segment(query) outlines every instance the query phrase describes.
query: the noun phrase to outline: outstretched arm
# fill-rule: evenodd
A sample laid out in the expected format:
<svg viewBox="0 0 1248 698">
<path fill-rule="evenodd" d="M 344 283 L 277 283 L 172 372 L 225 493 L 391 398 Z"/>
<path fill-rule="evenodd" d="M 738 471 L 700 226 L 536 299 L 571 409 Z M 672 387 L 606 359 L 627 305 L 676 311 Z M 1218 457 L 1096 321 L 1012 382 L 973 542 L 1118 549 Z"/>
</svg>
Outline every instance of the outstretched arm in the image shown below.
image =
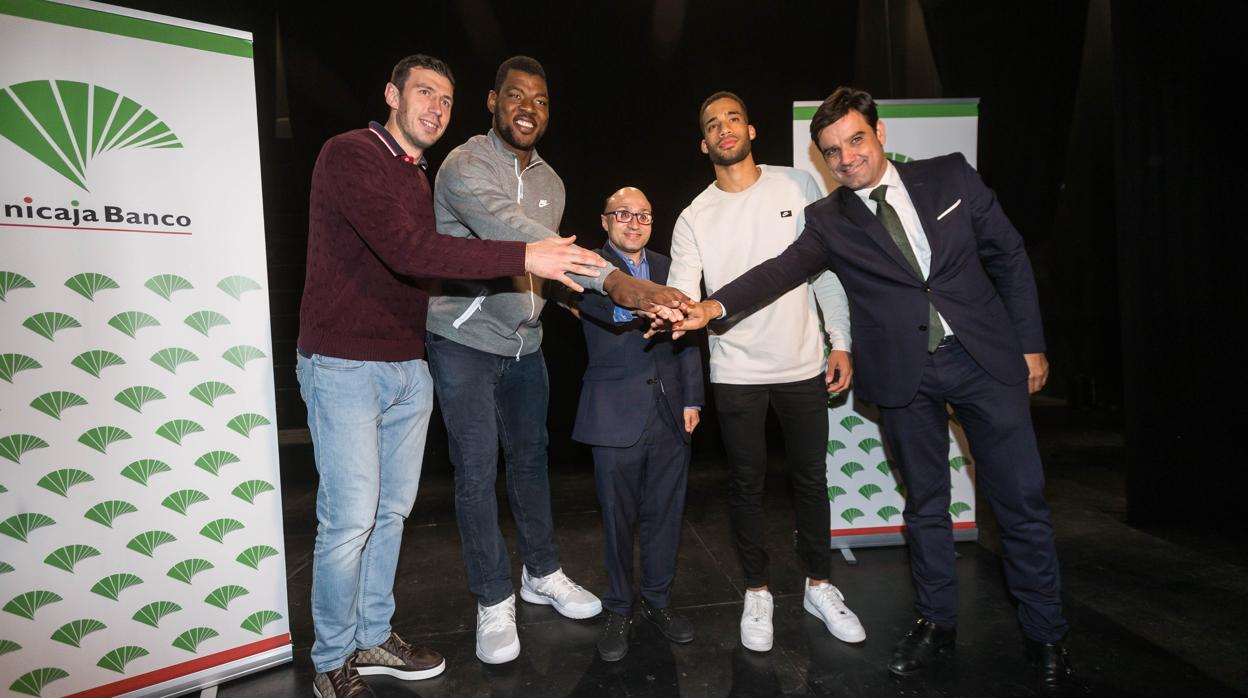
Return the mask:
<svg viewBox="0 0 1248 698">
<path fill-rule="evenodd" d="M 576 247 L 576 256 L 581 259 L 597 258 L 592 264 L 570 267 L 560 263 L 560 256 L 566 257 L 567 253 L 548 246 L 532 246 L 560 236 L 526 215 L 518 202 L 491 177 L 486 166 L 473 160 L 473 156 L 458 152 L 445 161 L 437 179 L 436 194 L 438 205 L 449 209 L 460 222 L 478 237 L 487 240 L 509 240 L 530 243 L 530 250 L 542 255 L 542 261 L 525 269 L 544 278 L 553 279 L 579 292 L 586 287 L 601 291 L 603 280 L 595 269 L 608 265 L 595 253 Z M 547 255 L 554 255 L 553 267 Z M 611 274 L 609 269 L 602 274 Z"/>
<path fill-rule="evenodd" d="M 822 234 L 808 223 L 805 231 L 779 256 L 761 263 L 718 290 L 706 300 L 685 310 L 686 319 L 671 325 L 671 329 L 682 332 L 703 327 L 712 320 L 721 317 L 726 313 L 753 312 L 765 301 L 772 300 L 817 273 L 827 269 L 828 257 Z"/>
<path fill-rule="evenodd" d="M 627 308 L 634 309 L 672 321 L 678 320 L 683 317 L 684 309 L 692 305 L 693 301 L 681 291 L 644 280 L 620 272 L 608 274 L 603 284 L 603 289 L 617 305 Z"/>
<path fill-rule="evenodd" d="M 558 281 L 574 291 L 581 292 L 585 290 L 579 282 L 600 275 L 599 269 L 608 265 L 598 254 L 573 244 L 575 236 L 565 238 L 553 237 L 526 244 L 525 270 L 537 276 Z"/>
<path fill-rule="evenodd" d="M 469 240 L 440 235 L 436 231 L 432 206 L 400 193 L 393 182 L 379 174 L 376 149 L 371 144 L 345 139 L 333 139 L 326 144 L 319 155 L 313 177 L 313 195 L 311 201 L 314 216 L 321 208 L 333 208 L 320 214 L 345 217 L 353 230 L 384 264 L 397 274 L 418 278 L 482 279 L 523 273 L 527 254 L 525 246 L 518 242 Z"/>
</svg>

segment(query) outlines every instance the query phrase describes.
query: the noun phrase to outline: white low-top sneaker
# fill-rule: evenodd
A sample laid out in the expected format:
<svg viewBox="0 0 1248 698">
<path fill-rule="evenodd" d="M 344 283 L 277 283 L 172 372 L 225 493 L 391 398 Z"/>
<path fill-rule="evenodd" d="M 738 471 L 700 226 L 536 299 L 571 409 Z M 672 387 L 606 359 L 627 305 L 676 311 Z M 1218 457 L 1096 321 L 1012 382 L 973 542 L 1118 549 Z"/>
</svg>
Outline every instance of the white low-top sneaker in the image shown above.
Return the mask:
<svg viewBox="0 0 1248 698">
<path fill-rule="evenodd" d="M 803 604 L 806 611 L 822 621 L 833 636 L 847 643 L 856 643 L 864 641 L 866 637 L 865 630 L 858 618 L 844 603 L 844 597 L 837 587 L 826 583 L 811 587 L 807 578 Z"/>
<path fill-rule="evenodd" d="M 520 650 L 515 618 L 515 594 L 501 603 L 487 607 L 478 604 L 475 653 L 479 660 L 488 664 L 499 664 L 511 661 L 518 657 Z"/>
<path fill-rule="evenodd" d="M 747 590 L 744 597 L 744 606 L 740 626 L 741 639 L 742 645 L 748 649 L 758 652 L 767 652 L 772 648 L 774 635 L 773 626 L 773 598 L 769 591 L 765 590 L 754 591 Z"/>
<path fill-rule="evenodd" d="M 575 583 L 559 569 L 544 577 L 531 577 L 526 568 L 522 568 L 522 582 L 520 592 L 521 598 L 530 603 L 545 605 L 551 605 L 563 616 L 575 619 L 584 619 L 596 616 L 602 611 L 602 603 L 596 596 Z"/>
</svg>

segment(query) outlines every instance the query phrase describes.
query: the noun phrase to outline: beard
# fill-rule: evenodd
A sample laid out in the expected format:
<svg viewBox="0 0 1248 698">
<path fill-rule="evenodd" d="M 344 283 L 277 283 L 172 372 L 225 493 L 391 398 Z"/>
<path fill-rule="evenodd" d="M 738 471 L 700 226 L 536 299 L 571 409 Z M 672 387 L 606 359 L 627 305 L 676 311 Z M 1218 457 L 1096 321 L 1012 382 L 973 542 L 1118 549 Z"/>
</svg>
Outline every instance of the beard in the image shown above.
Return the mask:
<svg viewBox="0 0 1248 698">
<path fill-rule="evenodd" d="M 736 152 L 727 152 L 719 150 L 714 147 L 708 147 L 708 156 L 714 165 L 723 166 L 729 166 L 734 165 L 742 161 L 750 155 L 752 142 L 748 138 L 744 138 L 740 140 L 741 145 Z"/>
<path fill-rule="evenodd" d="M 518 150 L 530 150 L 535 147 L 537 143 L 544 134 L 545 130 L 544 126 L 533 133 L 531 143 L 524 143 L 519 139 L 521 138 L 515 131 L 511 123 L 502 121 L 500 114 L 496 113 L 493 119 L 493 127 L 497 134 L 509 145 Z"/>
</svg>

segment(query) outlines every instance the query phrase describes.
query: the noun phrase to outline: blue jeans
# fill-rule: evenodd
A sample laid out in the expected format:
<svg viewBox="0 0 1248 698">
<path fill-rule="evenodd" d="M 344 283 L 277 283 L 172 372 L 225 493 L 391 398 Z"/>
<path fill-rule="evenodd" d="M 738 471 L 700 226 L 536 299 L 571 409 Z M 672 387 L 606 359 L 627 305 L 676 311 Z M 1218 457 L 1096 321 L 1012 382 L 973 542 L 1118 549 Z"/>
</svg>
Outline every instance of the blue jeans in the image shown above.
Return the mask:
<svg viewBox="0 0 1248 698">
<path fill-rule="evenodd" d="M 531 576 L 544 576 L 560 568 L 558 548 L 554 545 L 548 473 L 546 416 L 550 389 L 542 351 L 520 357 L 502 356 L 476 350 L 429 332 L 426 345 L 441 410 L 446 425 L 450 458 L 454 467 L 456 515 L 469 587 L 484 607 L 505 601 L 513 592 L 510 557 L 499 526 L 495 486 L 500 442 L 506 463 L 506 490 L 516 527 L 520 558 Z"/>
<path fill-rule="evenodd" d="M 393 586 L 404 523 L 415 503 L 433 397 L 432 382 L 426 361 L 372 362 L 299 354 L 296 370 L 307 411 L 319 480 L 316 511 L 318 522 L 314 551 L 311 607 L 315 637 L 310 655 L 317 673 L 337 670 L 356 649 L 376 647 L 389 636 L 394 608 Z"/>
</svg>

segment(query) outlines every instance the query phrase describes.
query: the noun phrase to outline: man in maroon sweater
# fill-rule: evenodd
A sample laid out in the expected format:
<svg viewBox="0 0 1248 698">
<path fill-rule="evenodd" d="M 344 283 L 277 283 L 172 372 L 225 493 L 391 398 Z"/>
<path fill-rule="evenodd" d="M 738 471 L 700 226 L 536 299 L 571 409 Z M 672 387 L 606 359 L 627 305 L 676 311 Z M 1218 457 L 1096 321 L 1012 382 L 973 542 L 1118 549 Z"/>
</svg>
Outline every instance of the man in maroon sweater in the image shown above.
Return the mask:
<svg viewBox="0 0 1248 698">
<path fill-rule="evenodd" d="M 451 115 L 454 77 L 445 62 L 418 54 L 398 62 L 385 89 L 389 120 L 331 138 L 321 150 L 312 176 L 306 278 L 300 313 L 297 372 L 320 476 L 312 590 L 314 693 L 322 698 L 373 696 L 359 675 L 384 674 L 411 681 L 436 676 L 445 669 L 445 660 L 433 649 L 411 647 L 390 629 L 394 606 L 392 590 L 404 522 L 415 502 L 433 393 L 424 347 L 427 293 L 416 284 L 418 278 L 480 279 L 532 273 L 583 290 L 567 273 L 596 277 L 605 263 L 598 255 L 571 244 L 572 238 L 553 237 L 534 243 L 486 241 L 437 235 L 423 152 L 441 138 Z M 647 290 L 633 289 L 634 304 Z"/>
</svg>

